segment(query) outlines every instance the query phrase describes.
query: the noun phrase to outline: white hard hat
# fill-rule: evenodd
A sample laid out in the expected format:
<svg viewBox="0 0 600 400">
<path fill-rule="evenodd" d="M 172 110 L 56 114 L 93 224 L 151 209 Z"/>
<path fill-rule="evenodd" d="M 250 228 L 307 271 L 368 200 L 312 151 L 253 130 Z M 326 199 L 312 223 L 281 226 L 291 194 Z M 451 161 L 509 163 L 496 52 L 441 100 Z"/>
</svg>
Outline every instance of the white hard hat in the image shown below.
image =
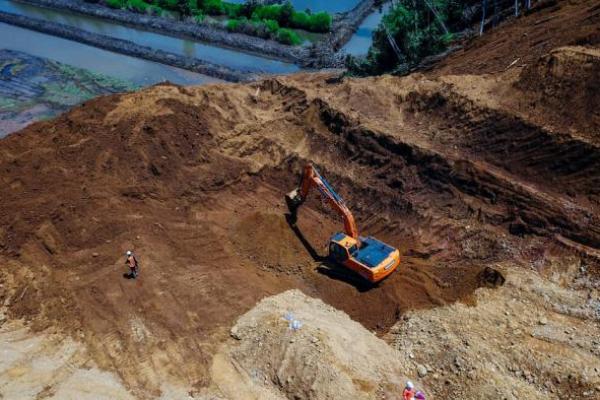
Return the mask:
<svg viewBox="0 0 600 400">
<path fill-rule="evenodd" d="M 129 249 L 126 253 L 127 256 L 131 256 L 132 254 L 132 253 Z"/>
<path fill-rule="evenodd" d="M 411 381 L 407 381 L 406 384 L 406 388 L 411 389 L 415 388 L 414 387 L 414 385 Z"/>
</svg>

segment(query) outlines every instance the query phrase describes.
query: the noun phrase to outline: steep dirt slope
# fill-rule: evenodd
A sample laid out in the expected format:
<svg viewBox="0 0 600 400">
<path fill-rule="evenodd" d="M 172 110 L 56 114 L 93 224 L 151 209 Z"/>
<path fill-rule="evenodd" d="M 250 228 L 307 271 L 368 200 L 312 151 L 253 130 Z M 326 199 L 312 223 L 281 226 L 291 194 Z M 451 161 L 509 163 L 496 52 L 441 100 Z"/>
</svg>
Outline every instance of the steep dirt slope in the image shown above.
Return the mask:
<svg viewBox="0 0 600 400">
<path fill-rule="evenodd" d="M 548 0 L 532 2 L 533 6 L 531 12 L 523 11 L 520 16 L 507 21 L 488 31 L 483 36 L 470 39 L 462 49 L 452 54 L 433 67 L 432 75 L 490 74 L 501 73 L 510 67 L 528 65 L 536 62 L 538 58 L 558 47 L 588 45 L 597 47 L 600 43 L 600 2 L 596 0 Z"/>
</svg>

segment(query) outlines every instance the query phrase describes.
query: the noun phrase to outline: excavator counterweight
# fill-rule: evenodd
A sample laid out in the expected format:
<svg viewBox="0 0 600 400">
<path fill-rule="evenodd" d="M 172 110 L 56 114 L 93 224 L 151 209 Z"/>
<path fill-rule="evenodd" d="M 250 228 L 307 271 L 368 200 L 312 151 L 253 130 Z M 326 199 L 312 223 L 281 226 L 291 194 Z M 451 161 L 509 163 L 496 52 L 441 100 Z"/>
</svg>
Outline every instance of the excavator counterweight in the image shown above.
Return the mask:
<svg viewBox="0 0 600 400">
<path fill-rule="evenodd" d="M 344 232 L 338 232 L 331 237 L 328 248 L 330 257 L 337 263 L 356 272 L 363 277 L 373 283 L 380 281 L 392 273 L 398 266 L 400 262 L 399 250 L 371 237 L 360 237 L 354 217 L 341 197 L 321 175 L 312 164 L 308 164 L 305 168 L 299 187 L 288 193 L 285 198 L 290 214 L 290 219 L 294 225 L 297 221 L 297 210 L 305 201 L 310 191 L 314 187 L 318 189 L 322 196 L 328 203 L 344 219 Z"/>
</svg>

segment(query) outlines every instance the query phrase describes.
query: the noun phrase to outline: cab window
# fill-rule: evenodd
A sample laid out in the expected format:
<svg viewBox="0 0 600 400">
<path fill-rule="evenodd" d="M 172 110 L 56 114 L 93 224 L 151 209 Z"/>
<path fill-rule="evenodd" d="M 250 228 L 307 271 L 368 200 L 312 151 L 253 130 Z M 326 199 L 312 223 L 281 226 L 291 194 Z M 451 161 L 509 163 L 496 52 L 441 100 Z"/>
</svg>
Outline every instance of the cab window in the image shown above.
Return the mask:
<svg viewBox="0 0 600 400">
<path fill-rule="evenodd" d="M 348 258 L 348 254 L 345 248 L 338 244 L 334 242 L 330 243 L 329 250 L 330 254 L 336 261 L 341 262 L 346 261 Z"/>
</svg>

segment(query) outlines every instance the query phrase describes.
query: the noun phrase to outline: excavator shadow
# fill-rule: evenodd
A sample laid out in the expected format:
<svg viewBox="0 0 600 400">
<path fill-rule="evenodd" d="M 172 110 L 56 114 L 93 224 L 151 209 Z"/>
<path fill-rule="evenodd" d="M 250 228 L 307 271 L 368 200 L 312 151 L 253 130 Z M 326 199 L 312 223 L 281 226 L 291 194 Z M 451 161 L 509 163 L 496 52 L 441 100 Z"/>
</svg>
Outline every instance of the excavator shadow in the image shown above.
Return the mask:
<svg viewBox="0 0 600 400">
<path fill-rule="evenodd" d="M 328 258 L 319 254 L 312 245 L 306 238 L 295 223 L 295 220 L 291 213 L 286 213 L 285 216 L 286 222 L 305 248 L 313 260 L 317 262 L 324 262 L 328 261 Z"/>
<path fill-rule="evenodd" d="M 330 278 L 352 285 L 360 292 L 365 292 L 379 286 L 377 284 L 366 281 L 357 274 L 352 271 L 340 266 L 336 263 L 331 261 L 328 257 L 320 255 L 302 233 L 296 224 L 293 217 L 290 213 L 286 213 L 285 217 L 288 224 L 291 229 L 300 241 L 314 261 L 320 264 L 317 268 L 317 272 Z"/>
<path fill-rule="evenodd" d="M 335 280 L 343 282 L 353 286 L 360 292 L 366 292 L 378 287 L 379 283 L 372 283 L 364 279 L 354 272 L 343 267 L 341 267 L 337 264 L 330 261 L 321 262 L 321 264 L 317 268 L 317 272 Z"/>
</svg>

